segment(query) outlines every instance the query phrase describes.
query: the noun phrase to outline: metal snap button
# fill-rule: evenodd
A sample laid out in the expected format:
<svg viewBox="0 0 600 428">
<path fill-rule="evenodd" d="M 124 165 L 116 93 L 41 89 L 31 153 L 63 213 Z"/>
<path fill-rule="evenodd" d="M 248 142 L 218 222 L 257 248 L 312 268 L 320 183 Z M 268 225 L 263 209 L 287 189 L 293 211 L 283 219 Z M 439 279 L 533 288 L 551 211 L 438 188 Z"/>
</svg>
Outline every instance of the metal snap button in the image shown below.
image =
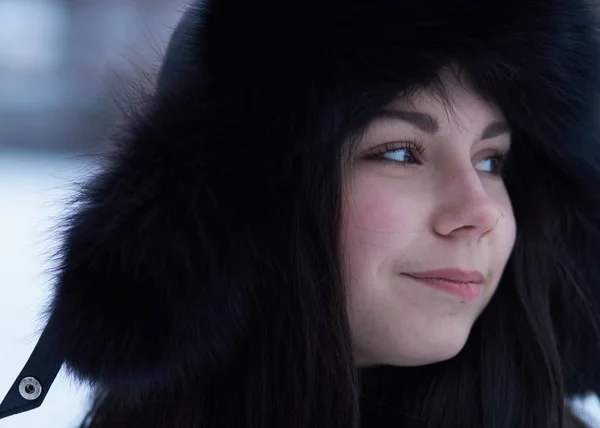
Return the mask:
<svg viewBox="0 0 600 428">
<path fill-rule="evenodd" d="M 42 391 L 42 386 L 36 378 L 32 377 L 27 377 L 22 379 L 19 385 L 19 392 L 22 397 L 27 400 L 35 400 L 41 395 Z"/>
</svg>

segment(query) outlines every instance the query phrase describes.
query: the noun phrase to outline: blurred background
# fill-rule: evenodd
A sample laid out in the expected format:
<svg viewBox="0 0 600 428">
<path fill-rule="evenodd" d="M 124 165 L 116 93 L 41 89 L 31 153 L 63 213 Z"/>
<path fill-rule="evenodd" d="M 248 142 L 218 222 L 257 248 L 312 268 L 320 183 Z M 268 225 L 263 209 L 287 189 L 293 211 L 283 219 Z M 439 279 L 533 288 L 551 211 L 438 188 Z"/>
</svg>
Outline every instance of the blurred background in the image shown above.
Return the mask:
<svg viewBox="0 0 600 428">
<path fill-rule="evenodd" d="M 41 314 L 51 291 L 50 257 L 56 246 L 53 229 L 75 187 L 74 183 L 82 180 L 95 169 L 94 161 L 87 154 L 100 150 L 108 128 L 116 119 L 118 112 L 113 100 L 118 99 L 129 80 L 148 81 L 157 72 L 169 38 L 186 5 L 185 1 L 169 0 L 0 0 L 0 400 L 4 397 L 32 351 L 42 326 Z M 62 371 L 41 407 L 32 411 L 0 420 L 0 428 L 65 428 L 77 426 L 87 405 L 88 390 L 72 381 Z"/>
<path fill-rule="evenodd" d="M 94 160 L 84 155 L 100 150 L 108 129 L 118 116 L 113 99 L 118 99 L 128 80 L 151 82 L 158 69 L 169 38 L 187 2 L 180 0 L 0 0 L 0 400 L 4 397 L 32 351 L 42 325 L 41 314 L 51 291 L 50 257 L 56 246 L 53 227 L 64 213 L 65 201 L 71 196 L 77 182 L 86 178 L 95 168 Z M 20 428 L 24 427 L 65 428 L 78 426 L 87 405 L 88 391 L 84 386 L 78 385 L 61 372 L 41 407 L 0 421 L 0 428 Z M 580 397 L 575 404 L 577 409 L 598 415 L 598 421 L 590 419 L 590 426 L 600 427 L 600 407 L 597 396 Z"/>
</svg>

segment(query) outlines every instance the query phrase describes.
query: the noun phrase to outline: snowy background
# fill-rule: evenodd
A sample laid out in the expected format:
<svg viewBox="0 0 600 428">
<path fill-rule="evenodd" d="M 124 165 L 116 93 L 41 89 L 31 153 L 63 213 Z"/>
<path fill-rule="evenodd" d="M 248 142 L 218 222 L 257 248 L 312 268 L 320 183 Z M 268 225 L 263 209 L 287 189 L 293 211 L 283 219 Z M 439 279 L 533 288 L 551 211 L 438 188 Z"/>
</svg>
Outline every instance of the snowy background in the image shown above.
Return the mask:
<svg viewBox="0 0 600 428">
<path fill-rule="evenodd" d="M 53 221 L 62 213 L 63 202 L 71 192 L 71 182 L 86 173 L 91 166 L 89 162 L 70 155 L 51 153 L 5 151 L 0 151 L 0 400 L 2 399 L 23 367 L 35 345 L 37 334 L 43 326 L 40 314 L 48 299 L 51 284 L 48 272 L 50 254 L 56 246 L 52 234 Z M 40 408 L 0 420 L 0 427 L 5 428 L 39 427 L 56 428 L 76 427 L 87 404 L 88 391 L 72 382 L 61 372 Z"/>
<path fill-rule="evenodd" d="M 43 324 L 40 316 L 49 296 L 52 281 L 48 274 L 50 256 L 56 244 L 53 234 L 53 227 L 73 189 L 71 183 L 89 172 L 93 165 L 76 153 L 97 151 L 108 126 L 115 118 L 114 98 L 118 98 L 123 78 L 138 78 L 155 73 L 169 38 L 188 0 L 0 0 L 0 401 L 12 384 L 34 347 Z M 40 408 L 0 420 L 0 428 L 68 428 L 77 426 L 87 405 L 89 391 L 71 381 L 61 372 Z"/>
</svg>

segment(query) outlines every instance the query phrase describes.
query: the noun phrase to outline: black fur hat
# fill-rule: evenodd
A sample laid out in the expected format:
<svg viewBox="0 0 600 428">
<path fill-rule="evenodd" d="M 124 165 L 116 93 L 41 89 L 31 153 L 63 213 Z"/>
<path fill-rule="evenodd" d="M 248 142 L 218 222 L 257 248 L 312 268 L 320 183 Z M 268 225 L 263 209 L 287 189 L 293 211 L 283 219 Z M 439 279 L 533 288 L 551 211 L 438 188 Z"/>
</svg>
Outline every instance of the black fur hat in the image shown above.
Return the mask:
<svg viewBox="0 0 600 428">
<path fill-rule="evenodd" d="M 318 205 L 318 189 L 306 189 L 306 174 L 322 174 L 329 166 L 318 161 L 331 146 L 323 142 L 338 141 L 365 125 L 374 112 L 363 106 L 382 105 L 407 89 L 433 81 L 442 67 L 457 63 L 468 72 L 477 89 L 496 100 L 512 127 L 545 155 L 539 162 L 577 164 L 577 176 L 568 178 L 573 185 L 590 177 L 600 159 L 597 129 L 600 67 L 594 12 L 584 0 L 431 0 L 261 1 L 211 0 L 191 6 L 173 36 L 159 78 L 155 102 L 134 121 L 119 141 L 117 153 L 99 174 L 84 188 L 74 214 L 67 220 L 47 332 L 52 348 L 80 378 L 106 386 L 123 397 L 140 399 L 158 390 L 172 391 L 203 374 L 217 370 L 235 355 L 257 313 L 255 280 L 261 261 L 261 245 L 281 246 L 285 238 L 268 232 L 297 218 L 295 201 L 285 195 L 298 191 Z M 585 348 L 591 360 L 599 355 L 590 325 L 579 319 L 568 297 L 556 294 L 573 325 L 555 327 L 564 358 L 570 393 L 600 388 L 600 381 L 586 370 Z M 593 266 L 581 273 L 582 293 L 600 295 L 598 268 Z M 599 250 L 597 242 L 572 253 Z M 583 206 L 574 206 L 565 216 L 580 214 Z M 557 221 L 556 227 L 576 224 Z"/>
</svg>

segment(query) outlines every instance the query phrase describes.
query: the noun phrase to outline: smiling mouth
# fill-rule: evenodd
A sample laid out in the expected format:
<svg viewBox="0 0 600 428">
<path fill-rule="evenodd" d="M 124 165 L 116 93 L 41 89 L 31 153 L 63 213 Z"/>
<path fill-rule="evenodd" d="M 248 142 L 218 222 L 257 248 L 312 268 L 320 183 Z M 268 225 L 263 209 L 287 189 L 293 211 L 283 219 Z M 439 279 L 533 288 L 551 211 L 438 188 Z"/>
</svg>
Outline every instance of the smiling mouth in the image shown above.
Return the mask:
<svg viewBox="0 0 600 428">
<path fill-rule="evenodd" d="M 484 275 L 478 271 L 467 271 L 455 268 L 448 268 L 429 271 L 403 274 L 420 283 L 437 289 L 458 297 L 463 300 L 472 301 L 476 299 L 481 293 L 482 284 L 485 280 Z"/>
</svg>

